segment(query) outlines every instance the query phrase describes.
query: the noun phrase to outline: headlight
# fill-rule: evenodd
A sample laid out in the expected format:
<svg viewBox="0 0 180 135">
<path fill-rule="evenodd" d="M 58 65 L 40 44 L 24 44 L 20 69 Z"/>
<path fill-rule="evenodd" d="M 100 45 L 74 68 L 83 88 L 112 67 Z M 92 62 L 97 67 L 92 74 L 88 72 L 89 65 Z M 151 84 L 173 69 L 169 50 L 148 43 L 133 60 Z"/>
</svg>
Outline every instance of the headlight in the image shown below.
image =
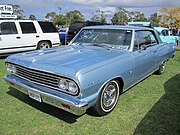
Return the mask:
<svg viewBox="0 0 180 135">
<path fill-rule="evenodd" d="M 59 81 L 59 87 L 60 89 L 70 93 L 74 95 L 77 94 L 78 90 L 78 87 L 76 83 L 71 80 L 67 79 L 60 78 Z"/>
<path fill-rule="evenodd" d="M 68 81 L 65 79 L 60 79 L 59 82 L 59 88 L 63 90 L 67 90 L 68 88 Z"/>
<path fill-rule="evenodd" d="M 7 70 L 8 72 L 12 74 L 15 74 L 16 73 L 16 69 L 15 65 L 8 63 L 6 64 Z"/>
<path fill-rule="evenodd" d="M 68 90 L 72 93 L 77 93 L 78 89 L 77 85 L 73 82 L 71 81 L 69 82 L 69 86 Z"/>
</svg>

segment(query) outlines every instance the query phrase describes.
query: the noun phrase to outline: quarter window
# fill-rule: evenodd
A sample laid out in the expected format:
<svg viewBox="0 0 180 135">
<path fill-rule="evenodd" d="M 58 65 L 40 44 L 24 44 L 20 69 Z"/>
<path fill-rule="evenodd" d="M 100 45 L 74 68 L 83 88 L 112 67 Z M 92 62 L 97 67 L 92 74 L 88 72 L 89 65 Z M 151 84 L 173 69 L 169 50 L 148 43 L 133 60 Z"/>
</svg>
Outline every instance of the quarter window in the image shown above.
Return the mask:
<svg viewBox="0 0 180 135">
<path fill-rule="evenodd" d="M 164 30 L 160 33 L 164 36 L 169 36 L 168 31 L 169 30 Z"/>
<path fill-rule="evenodd" d="M 0 25 L 0 34 L 3 35 L 13 34 L 17 34 L 18 33 L 17 30 L 16 26 L 14 22 L 2 22 Z"/>
<path fill-rule="evenodd" d="M 22 30 L 23 35 L 24 34 L 31 33 L 36 33 L 36 30 L 34 25 L 33 22 L 20 22 L 20 26 Z"/>
<path fill-rule="evenodd" d="M 38 22 L 44 34 L 45 33 L 52 33 L 57 32 L 57 30 L 55 26 L 50 22 L 42 22 L 40 21 Z"/>
</svg>

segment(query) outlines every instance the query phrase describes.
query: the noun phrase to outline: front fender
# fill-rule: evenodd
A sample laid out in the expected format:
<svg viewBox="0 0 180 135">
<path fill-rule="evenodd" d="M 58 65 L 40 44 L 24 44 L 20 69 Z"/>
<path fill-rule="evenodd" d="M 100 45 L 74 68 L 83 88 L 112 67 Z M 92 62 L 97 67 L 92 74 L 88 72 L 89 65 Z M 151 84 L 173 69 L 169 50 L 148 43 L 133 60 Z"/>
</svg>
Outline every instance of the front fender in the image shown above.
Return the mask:
<svg viewBox="0 0 180 135">
<path fill-rule="evenodd" d="M 121 77 L 123 79 L 124 83 L 124 89 L 126 89 L 131 83 L 132 76 L 131 72 L 133 69 L 134 65 L 132 57 L 133 56 L 129 57 L 128 57 L 122 60 L 116 61 L 112 63 L 98 68 L 94 70 L 88 72 L 84 74 L 79 75 L 78 78 L 81 88 L 81 97 L 84 98 L 93 95 L 97 96 L 95 98 L 98 96 L 103 86 L 108 82 L 113 79 Z"/>
</svg>

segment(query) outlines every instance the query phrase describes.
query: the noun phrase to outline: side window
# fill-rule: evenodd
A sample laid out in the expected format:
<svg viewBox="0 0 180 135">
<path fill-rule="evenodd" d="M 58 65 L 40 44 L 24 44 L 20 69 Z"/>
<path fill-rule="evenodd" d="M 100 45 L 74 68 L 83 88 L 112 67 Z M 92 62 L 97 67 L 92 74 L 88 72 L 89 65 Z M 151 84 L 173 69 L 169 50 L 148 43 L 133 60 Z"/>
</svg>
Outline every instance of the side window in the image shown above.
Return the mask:
<svg viewBox="0 0 180 135">
<path fill-rule="evenodd" d="M 36 30 L 34 25 L 33 22 L 20 22 L 20 26 L 22 30 L 22 33 L 25 34 L 32 33 L 36 33 Z"/>
<path fill-rule="evenodd" d="M 164 30 L 160 33 L 164 36 L 168 36 L 168 30 Z"/>
<path fill-rule="evenodd" d="M 0 35 L 4 35 L 13 34 L 17 34 L 18 33 L 17 30 L 16 26 L 14 22 L 2 22 L 0 25 Z"/>
<path fill-rule="evenodd" d="M 155 44 L 157 44 L 157 41 L 154 35 L 151 31 L 136 31 L 135 33 L 134 46 L 134 50 L 140 49 L 142 45 L 149 47 Z"/>
<path fill-rule="evenodd" d="M 38 22 L 44 34 L 45 33 L 52 33 L 57 32 L 57 30 L 55 26 L 50 22 L 39 22 L 41 21 Z"/>
</svg>

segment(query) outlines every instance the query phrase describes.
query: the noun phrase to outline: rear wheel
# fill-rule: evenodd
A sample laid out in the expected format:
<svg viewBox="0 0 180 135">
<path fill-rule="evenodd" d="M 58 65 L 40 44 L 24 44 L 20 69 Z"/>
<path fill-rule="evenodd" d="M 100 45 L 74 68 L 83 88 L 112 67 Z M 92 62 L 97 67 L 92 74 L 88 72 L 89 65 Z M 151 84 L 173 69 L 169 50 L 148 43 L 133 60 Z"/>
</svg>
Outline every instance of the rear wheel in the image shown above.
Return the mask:
<svg viewBox="0 0 180 135">
<path fill-rule="evenodd" d="M 38 43 L 38 47 L 37 48 L 38 50 L 42 49 L 49 48 L 51 47 L 50 43 L 46 41 L 42 41 Z"/>
<path fill-rule="evenodd" d="M 95 104 L 92 108 L 97 115 L 102 116 L 107 114 L 111 112 L 115 107 L 117 103 L 119 96 L 119 84 L 116 80 L 112 80 L 110 81 L 104 86 L 99 95 L 96 103 Z"/>
<path fill-rule="evenodd" d="M 176 46 L 179 46 L 179 41 L 177 39 L 176 44 Z"/>
<path fill-rule="evenodd" d="M 159 69 L 154 73 L 159 75 L 162 74 L 164 72 L 165 68 L 165 66 L 163 62 L 159 67 Z"/>
</svg>

